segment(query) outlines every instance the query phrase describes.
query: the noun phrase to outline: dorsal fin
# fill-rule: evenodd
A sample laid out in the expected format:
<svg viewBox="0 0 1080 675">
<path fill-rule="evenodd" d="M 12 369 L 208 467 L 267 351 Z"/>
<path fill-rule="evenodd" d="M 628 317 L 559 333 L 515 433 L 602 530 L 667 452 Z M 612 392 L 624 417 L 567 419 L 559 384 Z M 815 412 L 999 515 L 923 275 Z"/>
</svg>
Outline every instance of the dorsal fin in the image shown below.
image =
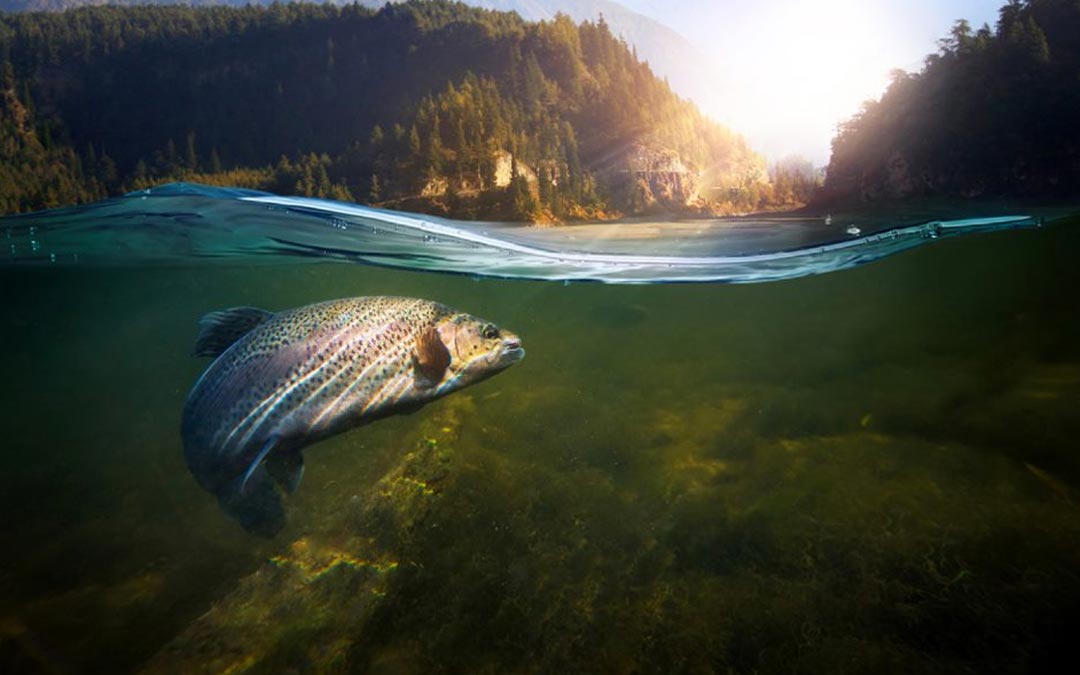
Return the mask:
<svg viewBox="0 0 1080 675">
<path fill-rule="evenodd" d="M 194 356 L 218 356 L 241 337 L 271 317 L 273 313 L 253 307 L 237 307 L 208 313 L 199 320 L 200 331 L 193 352 Z"/>
<path fill-rule="evenodd" d="M 426 389 L 434 386 L 441 381 L 451 361 L 451 355 L 434 325 L 428 325 L 418 336 L 415 343 L 414 357 L 413 361 L 417 384 L 422 388 Z"/>
</svg>

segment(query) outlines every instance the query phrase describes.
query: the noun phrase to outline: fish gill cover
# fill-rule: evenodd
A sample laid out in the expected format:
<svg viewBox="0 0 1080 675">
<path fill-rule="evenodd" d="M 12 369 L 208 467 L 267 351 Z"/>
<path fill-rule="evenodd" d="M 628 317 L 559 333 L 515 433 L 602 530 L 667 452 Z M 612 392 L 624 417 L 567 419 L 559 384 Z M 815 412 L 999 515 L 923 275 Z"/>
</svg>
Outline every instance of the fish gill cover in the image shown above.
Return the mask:
<svg viewBox="0 0 1080 675">
<path fill-rule="evenodd" d="M 1 264 L 9 266 L 78 264 L 137 265 L 156 263 L 192 264 L 217 260 L 226 262 L 341 261 L 485 277 L 637 284 L 687 282 L 755 282 L 780 280 L 850 268 L 939 239 L 960 234 L 1041 226 L 1042 218 L 1018 215 L 927 221 L 911 224 L 861 222 L 862 228 L 840 219 L 759 217 L 685 221 L 681 223 L 632 223 L 543 228 L 515 224 L 462 222 L 314 198 L 288 197 L 253 190 L 175 183 L 85 205 L 0 218 Z"/>
</svg>

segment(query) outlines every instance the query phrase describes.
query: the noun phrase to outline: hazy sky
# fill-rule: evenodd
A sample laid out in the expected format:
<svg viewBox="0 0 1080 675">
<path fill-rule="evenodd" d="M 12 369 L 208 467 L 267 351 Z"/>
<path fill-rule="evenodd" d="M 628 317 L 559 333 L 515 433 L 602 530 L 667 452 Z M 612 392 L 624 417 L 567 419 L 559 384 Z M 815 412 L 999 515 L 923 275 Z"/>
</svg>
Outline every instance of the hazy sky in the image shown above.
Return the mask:
<svg viewBox="0 0 1080 675">
<path fill-rule="evenodd" d="M 945 36 L 956 19 L 965 18 L 976 28 L 986 22 L 994 27 L 1002 0 L 618 0 L 621 4 L 668 24 L 698 46 L 710 58 L 717 73 L 714 101 L 700 103 L 712 116 L 747 136 L 755 147 L 774 158 L 789 153 L 798 153 L 824 165 L 837 123 L 855 114 L 863 100 L 880 96 L 892 69 L 918 70 L 925 55 L 937 50 L 937 40 Z"/>
</svg>

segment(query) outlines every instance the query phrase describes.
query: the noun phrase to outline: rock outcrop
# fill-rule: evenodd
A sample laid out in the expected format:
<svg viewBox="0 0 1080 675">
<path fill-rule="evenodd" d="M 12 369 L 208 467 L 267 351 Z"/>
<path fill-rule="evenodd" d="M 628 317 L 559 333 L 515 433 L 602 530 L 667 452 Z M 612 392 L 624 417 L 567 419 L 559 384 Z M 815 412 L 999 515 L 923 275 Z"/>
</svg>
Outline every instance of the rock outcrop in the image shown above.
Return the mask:
<svg viewBox="0 0 1080 675">
<path fill-rule="evenodd" d="M 617 207 L 629 213 L 640 213 L 659 210 L 680 210 L 697 207 L 703 204 L 699 173 L 674 150 L 635 144 L 632 148 L 600 172 L 601 179 L 618 199 Z"/>
</svg>

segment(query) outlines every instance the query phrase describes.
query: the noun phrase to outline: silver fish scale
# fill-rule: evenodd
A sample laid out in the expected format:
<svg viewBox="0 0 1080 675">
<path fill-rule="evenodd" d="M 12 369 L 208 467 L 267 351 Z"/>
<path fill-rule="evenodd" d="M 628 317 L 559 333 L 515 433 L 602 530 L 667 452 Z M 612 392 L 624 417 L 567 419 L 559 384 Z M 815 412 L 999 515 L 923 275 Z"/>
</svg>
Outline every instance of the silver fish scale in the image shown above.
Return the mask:
<svg viewBox="0 0 1080 675">
<path fill-rule="evenodd" d="M 399 402 L 423 399 L 414 389 L 413 356 L 416 340 L 422 330 L 453 311 L 438 303 L 408 298 L 370 297 L 332 301 L 281 312 L 262 323 L 225 351 L 200 379 L 185 407 L 183 434 L 196 459 L 225 461 L 238 469 L 251 459 L 250 452 L 277 435 L 279 447 L 288 447 L 290 439 L 304 439 L 303 444 L 375 418 Z"/>
</svg>

